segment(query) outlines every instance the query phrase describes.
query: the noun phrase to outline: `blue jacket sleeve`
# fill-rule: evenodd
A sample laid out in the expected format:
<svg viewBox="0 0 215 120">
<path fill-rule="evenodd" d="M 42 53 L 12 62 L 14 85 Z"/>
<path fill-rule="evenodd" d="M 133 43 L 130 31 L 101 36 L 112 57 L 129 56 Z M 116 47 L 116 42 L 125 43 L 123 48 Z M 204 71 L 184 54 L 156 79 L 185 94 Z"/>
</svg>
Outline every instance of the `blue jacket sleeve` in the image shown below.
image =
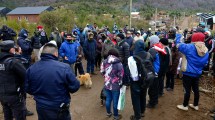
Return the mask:
<svg viewBox="0 0 215 120">
<path fill-rule="evenodd" d="M 72 93 L 74 93 L 79 90 L 80 86 L 80 82 L 77 80 L 70 67 L 68 67 L 65 71 L 66 80 L 66 84 L 69 92 Z"/>
<path fill-rule="evenodd" d="M 179 44 L 178 45 L 178 50 L 185 55 L 186 55 L 187 51 L 189 51 L 189 49 L 188 45 L 191 45 L 189 44 L 181 43 Z"/>
<path fill-rule="evenodd" d="M 65 57 L 65 50 L 64 46 L 66 45 L 62 44 L 59 50 L 59 53 L 61 57 Z"/>
<path fill-rule="evenodd" d="M 20 39 L 16 42 L 18 42 L 18 44 L 22 49 L 22 50 L 26 51 L 30 49 L 31 47 L 31 43 L 26 41 L 22 39 Z"/>
<path fill-rule="evenodd" d="M 84 44 L 83 48 L 84 54 L 87 58 L 89 54 L 89 53 L 87 49 L 88 45 L 87 41 L 85 41 Z"/>
<path fill-rule="evenodd" d="M 30 84 L 29 79 L 30 75 L 29 77 L 30 69 L 28 69 L 25 76 L 25 92 L 31 95 L 32 95 L 32 92 L 30 86 L 29 88 Z"/>
<path fill-rule="evenodd" d="M 159 54 L 157 53 L 155 57 L 155 59 L 153 63 L 155 72 L 158 74 L 158 73 L 160 69 L 160 65 Z"/>
</svg>

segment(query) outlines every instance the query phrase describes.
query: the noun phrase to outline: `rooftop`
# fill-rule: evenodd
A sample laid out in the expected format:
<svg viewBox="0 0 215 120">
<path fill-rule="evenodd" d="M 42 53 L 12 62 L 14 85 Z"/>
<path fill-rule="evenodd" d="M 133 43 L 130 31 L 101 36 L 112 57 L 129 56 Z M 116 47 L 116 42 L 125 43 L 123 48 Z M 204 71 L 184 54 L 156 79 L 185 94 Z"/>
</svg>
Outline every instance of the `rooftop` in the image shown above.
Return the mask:
<svg viewBox="0 0 215 120">
<path fill-rule="evenodd" d="M 0 7 L 0 11 L 6 8 L 7 7 Z"/>
<path fill-rule="evenodd" d="M 215 14 L 207 13 L 204 13 L 197 15 L 202 18 L 207 19 L 213 18 L 214 15 L 215 17 Z"/>
<path fill-rule="evenodd" d="M 7 15 L 20 14 L 39 14 L 46 10 L 50 10 L 54 9 L 50 6 L 40 6 L 36 7 L 18 7 L 7 14 Z"/>
</svg>

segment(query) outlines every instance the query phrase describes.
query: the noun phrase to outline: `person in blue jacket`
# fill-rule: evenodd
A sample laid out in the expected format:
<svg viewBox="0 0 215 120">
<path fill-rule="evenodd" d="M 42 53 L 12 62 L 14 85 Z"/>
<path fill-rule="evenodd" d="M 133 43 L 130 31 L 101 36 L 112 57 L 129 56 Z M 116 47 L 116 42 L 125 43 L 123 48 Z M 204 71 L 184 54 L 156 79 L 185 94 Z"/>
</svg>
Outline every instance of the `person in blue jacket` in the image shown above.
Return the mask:
<svg viewBox="0 0 215 120">
<path fill-rule="evenodd" d="M 183 85 L 185 90 L 184 97 L 184 101 L 182 105 L 177 105 L 177 108 L 183 110 L 187 111 L 188 109 L 188 104 L 189 104 L 189 107 L 194 108 L 192 109 L 197 110 L 199 109 L 198 105 L 199 101 L 199 79 L 202 73 L 202 70 L 206 64 L 207 64 L 209 55 L 208 50 L 204 43 L 205 37 L 205 36 L 203 33 L 199 32 L 192 34 L 191 42 L 190 44 L 186 44 L 182 43 L 178 44 L 179 42 L 180 41 L 176 41 L 177 47 L 178 45 L 178 49 L 182 54 L 182 64 L 181 68 L 183 73 Z M 191 87 L 194 93 L 194 100 L 193 104 L 190 104 L 189 103 L 189 99 L 190 97 Z"/>
<path fill-rule="evenodd" d="M 79 90 L 80 84 L 80 83 L 76 78 L 71 69 L 69 65 L 58 61 L 58 48 L 54 44 L 48 43 L 44 46 L 41 56 L 41 60 L 34 64 L 27 70 L 25 84 L 25 91 L 31 95 L 33 95 L 36 102 L 36 107 L 38 115 L 38 120 L 71 120 L 70 111 L 69 109 L 70 105 L 70 100 L 71 98 L 70 93 L 74 93 Z"/>
<path fill-rule="evenodd" d="M 21 47 L 22 51 L 21 57 L 26 59 L 28 61 L 25 65 L 26 69 L 30 66 L 31 62 L 31 56 L 33 49 L 32 44 L 31 46 L 31 42 L 28 38 L 28 31 L 25 29 L 21 29 L 20 34 L 19 32 L 18 37 L 17 44 Z"/>
<path fill-rule="evenodd" d="M 96 74 L 94 71 L 95 62 L 96 50 L 97 46 L 96 45 L 96 40 L 94 39 L 94 35 L 91 31 L 88 35 L 88 40 L 86 40 L 83 47 L 85 58 L 87 61 L 87 73 L 89 73 L 93 75 L 97 75 Z"/>
<path fill-rule="evenodd" d="M 67 40 L 63 42 L 59 50 L 59 53 L 62 58 L 63 58 L 63 62 L 66 63 L 70 65 L 74 73 L 74 63 L 76 62 L 78 54 L 78 47 L 76 43 L 75 42 L 75 36 L 72 34 L 67 34 L 66 39 Z"/>
</svg>

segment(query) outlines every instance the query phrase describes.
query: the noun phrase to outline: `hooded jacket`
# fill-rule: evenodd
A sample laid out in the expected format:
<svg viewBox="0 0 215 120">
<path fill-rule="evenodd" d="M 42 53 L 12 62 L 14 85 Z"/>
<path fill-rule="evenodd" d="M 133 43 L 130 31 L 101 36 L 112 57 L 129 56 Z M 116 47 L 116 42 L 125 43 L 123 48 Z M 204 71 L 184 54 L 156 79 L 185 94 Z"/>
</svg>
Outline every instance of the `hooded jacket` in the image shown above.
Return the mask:
<svg viewBox="0 0 215 120">
<path fill-rule="evenodd" d="M 101 71 L 100 71 L 104 77 L 105 79 L 105 88 L 109 90 L 118 90 L 116 91 L 120 90 L 120 86 L 122 85 L 122 80 L 124 75 L 124 71 L 122 63 L 121 64 L 120 59 L 112 55 L 109 55 L 108 58 L 103 61 L 101 65 Z"/>
<path fill-rule="evenodd" d="M 112 41 L 111 40 L 107 41 L 109 40 L 105 40 L 103 46 L 102 45 L 102 50 L 101 54 L 102 52 L 102 57 L 107 57 L 108 53 L 109 50 L 115 47 L 114 46 L 114 45 Z"/>
<path fill-rule="evenodd" d="M 89 60 L 95 60 L 96 52 L 97 44 L 96 46 L 96 42 L 93 38 L 92 40 L 86 40 L 83 47 L 84 54 L 86 59 Z"/>
<path fill-rule="evenodd" d="M 195 43 L 187 44 L 182 43 L 178 45 L 178 50 L 182 53 L 184 57 L 182 59 L 182 70 L 184 75 L 195 77 L 199 77 L 202 73 L 202 71 L 203 67 L 207 64 L 209 55 L 208 50 L 204 43 L 202 42 L 193 42 Z"/>
<path fill-rule="evenodd" d="M 79 87 L 80 87 L 80 83 L 76 78 L 71 69 L 69 65 L 61 62 L 57 61 L 58 58 L 53 55 L 49 54 L 46 54 L 42 53 L 41 58 L 41 60 L 31 66 L 27 71 L 25 83 L 25 88 L 26 92 L 34 96 L 35 102 L 36 100 L 36 105 L 39 107 L 50 109 L 59 109 L 59 106 L 63 103 L 67 104 L 70 103 L 70 93 L 74 93 L 74 92 L 78 91 Z"/>
<path fill-rule="evenodd" d="M 19 34 L 18 41 L 17 39 L 17 44 L 21 47 L 22 51 L 22 55 L 31 55 L 32 51 L 33 51 L 33 47 L 31 45 L 31 41 L 27 38 L 28 36 L 28 34 L 26 30 L 24 29 L 22 29 Z"/>
<path fill-rule="evenodd" d="M 66 40 L 66 41 L 63 42 L 59 50 L 59 52 L 60 56 L 64 58 L 65 56 L 69 59 L 67 60 L 64 59 L 63 62 L 70 64 L 74 64 L 76 61 L 78 54 L 78 47 L 76 43 L 74 42 L 72 42 L 72 43 Z"/>
<path fill-rule="evenodd" d="M 121 60 L 123 65 L 127 65 L 128 62 L 127 61 L 130 55 L 129 48 L 129 44 L 123 40 L 121 42 L 116 44 L 115 48 L 117 49 L 119 53 L 120 59 Z"/>
</svg>

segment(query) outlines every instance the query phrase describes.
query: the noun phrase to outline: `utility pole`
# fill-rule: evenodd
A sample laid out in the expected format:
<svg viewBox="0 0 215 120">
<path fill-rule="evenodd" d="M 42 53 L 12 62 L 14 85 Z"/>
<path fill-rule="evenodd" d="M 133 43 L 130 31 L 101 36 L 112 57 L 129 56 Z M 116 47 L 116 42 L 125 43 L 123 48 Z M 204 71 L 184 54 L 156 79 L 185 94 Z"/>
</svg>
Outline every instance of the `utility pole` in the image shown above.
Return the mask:
<svg viewBox="0 0 215 120">
<path fill-rule="evenodd" d="M 130 0 L 130 20 L 129 29 L 131 29 L 131 19 L 132 15 L 131 17 L 132 7 L 132 0 Z"/>
<path fill-rule="evenodd" d="M 155 30 L 156 32 L 157 20 L 157 9 L 156 7 L 155 16 Z"/>
</svg>

